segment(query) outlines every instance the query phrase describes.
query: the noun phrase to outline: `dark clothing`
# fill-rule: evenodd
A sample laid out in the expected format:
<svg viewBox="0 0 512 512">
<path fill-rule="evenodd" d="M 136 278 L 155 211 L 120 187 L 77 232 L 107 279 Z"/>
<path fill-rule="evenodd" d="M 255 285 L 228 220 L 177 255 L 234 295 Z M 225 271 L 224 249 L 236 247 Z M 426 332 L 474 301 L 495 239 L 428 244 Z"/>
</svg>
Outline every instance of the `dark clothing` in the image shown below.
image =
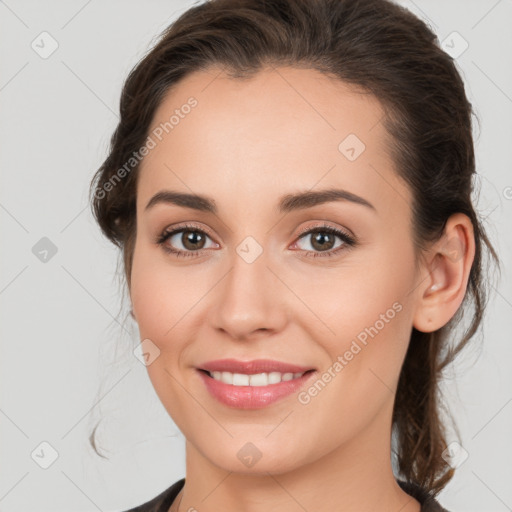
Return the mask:
<svg viewBox="0 0 512 512">
<path fill-rule="evenodd" d="M 125 512 L 167 512 L 176 497 L 183 487 L 185 482 L 185 478 L 182 478 L 151 500 Z"/>
<path fill-rule="evenodd" d="M 157 496 L 149 501 L 125 512 L 167 512 L 176 497 L 185 484 L 185 478 L 176 482 Z M 416 499 L 421 505 L 421 512 L 448 512 L 425 490 L 416 485 L 399 480 L 397 480 L 401 488 L 408 494 Z"/>
</svg>

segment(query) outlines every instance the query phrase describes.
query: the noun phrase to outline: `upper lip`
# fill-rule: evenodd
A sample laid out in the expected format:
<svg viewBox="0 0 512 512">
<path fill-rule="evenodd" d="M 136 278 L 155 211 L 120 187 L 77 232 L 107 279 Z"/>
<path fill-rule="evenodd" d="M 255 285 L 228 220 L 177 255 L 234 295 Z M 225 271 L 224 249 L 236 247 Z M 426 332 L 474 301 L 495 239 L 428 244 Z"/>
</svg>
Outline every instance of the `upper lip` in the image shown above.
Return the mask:
<svg viewBox="0 0 512 512">
<path fill-rule="evenodd" d="M 230 359 L 221 359 L 206 362 L 197 367 L 200 369 L 206 370 L 210 372 L 215 371 L 224 371 L 234 373 L 251 374 L 277 372 L 284 373 L 292 373 L 305 372 L 314 368 L 267 359 L 260 359 L 245 361 Z"/>
</svg>

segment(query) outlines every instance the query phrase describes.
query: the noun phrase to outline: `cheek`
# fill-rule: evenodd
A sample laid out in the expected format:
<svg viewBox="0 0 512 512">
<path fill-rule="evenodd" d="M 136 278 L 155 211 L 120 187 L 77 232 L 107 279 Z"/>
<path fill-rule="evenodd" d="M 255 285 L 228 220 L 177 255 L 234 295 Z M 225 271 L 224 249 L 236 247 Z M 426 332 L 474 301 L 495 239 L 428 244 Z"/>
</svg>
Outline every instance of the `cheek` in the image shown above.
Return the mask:
<svg viewBox="0 0 512 512">
<path fill-rule="evenodd" d="M 392 324 L 402 316 L 398 310 L 402 310 L 410 299 L 407 295 L 411 288 L 410 280 L 405 269 L 403 274 L 398 278 L 391 273 L 389 266 L 381 272 L 376 271 L 369 268 L 351 269 L 347 272 L 341 271 L 337 275 L 333 274 L 325 283 L 324 287 L 302 292 L 302 297 L 307 297 L 307 302 L 312 305 L 311 309 L 313 314 L 308 316 L 311 320 L 315 315 L 318 320 L 314 323 L 319 331 L 326 333 L 326 338 L 341 340 L 354 337 L 376 324 L 379 330 L 389 330 L 388 326 Z"/>
<path fill-rule="evenodd" d="M 331 293 L 318 294 L 315 311 L 329 329 L 317 321 L 302 324 L 304 329 L 310 328 L 310 336 L 323 346 L 330 359 L 319 373 L 330 381 L 317 396 L 315 390 L 306 390 L 312 401 L 311 409 L 318 411 L 320 424 L 328 425 L 333 439 L 349 435 L 362 429 L 392 397 L 397 384 L 410 337 L 411 313 L 410 301 L 407 297 L 409 276 L 405 267 L 399 281 L 386 273 L 368 271 L 364 272 L 349 271 L 344 278 L 330 280 Z M 346 429 L 338 432 L 338 421 L 332 418 L 337 418 L 346 425 Z"/>
<path fill-rule="evenodd" d="M 150 338 L 159 344 L 169 330 L 176 322 L 175 316 L 179 313 L 176 307 L 179 302 L 179 297 L 183 295 L 183 288 L 180 282 L 176 281 L 167 269 L 167 272 L 156 259 L 154 250 L 145 248 L 136 244 L 132 266 L 130 295 L 134 311 L 142 338 Z"/>
<path fill-rule="evenodd" d="M 397 253 L 391 243 L 376 255 L 369 252 L 352 265 L 334 272 L 322 283 L 324 287 L 317 287 L 308 294 L 307 302 L 314 305 L 314 312 L 321 321 L 309 322 L 315 332 L 311 332 L 312 338 L 321 339 L 333 362 L 340 355 L 345 355 L 351 367 L 381 368 L 392 380 L 398 371 L 408 345 L 412 323 L 412 291 L 414 284 L 414 263 L 412 249 L 407 246 Z M 311 320 L 315 317 L 308 315 Z"/>
<path fill-rule="evenodd" d="M 182 352 L 187 338 L 186 312 L 191 306 L 191 299 L 185 297 L 188 289 L 184 275 L 175 269 L 171 269 L 154 249 L 136 246 L 133 257 L 130 294 L 134 312 L 139 330 L 141 341 L 148 339 L 158 348 L 158 355 L 146 368 L 153 386 L 162 403 L 166 407 L 173 403 L 173 410 L 168 410 L 168 414 L 181 414 L 182 401 L 179 397 L 180 386 L 176 385 L 172 376 L 176 374 Z"/>
<path fill-rule="evenodd" d="M 176 357 L 191 338 L 199 322 L 198 316 L 202 299 L 206 296 L 217 278 L 209 274 L 207 269 L 196 266 L 181 267 L 177 265 L 170 264 L 166 257 L 153 248 L 143 247 L 135 247 L 131 278 L 131 299 L 140 334 L 141 340 L 148 338 L 158 346 L 166 363 L 174 366 Z"/>
</svg>

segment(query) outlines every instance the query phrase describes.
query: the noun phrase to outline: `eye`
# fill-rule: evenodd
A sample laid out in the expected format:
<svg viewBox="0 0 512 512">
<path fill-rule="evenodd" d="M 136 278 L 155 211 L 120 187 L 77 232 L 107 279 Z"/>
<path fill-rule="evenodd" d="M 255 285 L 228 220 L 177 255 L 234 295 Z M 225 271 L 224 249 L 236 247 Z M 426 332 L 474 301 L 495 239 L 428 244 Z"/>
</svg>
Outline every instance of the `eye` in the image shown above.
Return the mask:
<svg viewBox="0 0 512 512">
<path fill-rule="evenodd" d="M 345 232 L 328 225 L 322 225 L 308 228 L 306 231 L 302 231 L 299 237 L 299 241 L 303 239 L 306 240 L 310 238 L 311 242 L 305 245 L 309 245 L 312 249 L 302 247 L 306 252 L 306 257 L 327 257 L 336 255 L 341 251 L 346 250 L 356 245 L 356 241 L 354 237 Z M 334 245 L 336 237 L 341 241 L 338 245 Z M 296 241 L 295 245 L 299 244 Z"/>
<path fill-rule="evenodd" d="M 171 230 L 166 230 L 158 236 L 156 243 L 161 246 L 166 252 L 171 253 L 178 257 L 196 257 L 202 254 L 202 250 L 210 247 L 205 247 L 207 239 L 211 239 L 205 231 L 193 225 L 186 225 L 177 227 Z M 218 247 L 218 244 L 213 243 L 213 247 Z M 180 243 L 183 248 L 179 247 Z"/>
<path fill-rule="evenodd" d="M 161 246 L 165 251 L 178 257 L 197 257 L 201 255 L 203 250 L 213 247 L 217 249 L 220 245 L 214 242 L 208 247 L 207 240 L 211 240 L 210 236 L 204 230 L 192 225 L 188 224 L 183 226 L 179 226 L 170 230 L 165 230 L 156 238 L 156 243 Z M 356 245 L 356 239 L 347 233 L 328 225 L 321 225 L 308 228 L 300 233 L 298 240 L 294 245 L 298 245 L 298 242 L 314 235 L 311 239 L 310 245 L 312 249 L 298 247 L 305 251 L 307 257 L 324 257 L 333 256 Z M 333 245 L 337 237 L 341 241 L 337 246 Z"/>
</svg>

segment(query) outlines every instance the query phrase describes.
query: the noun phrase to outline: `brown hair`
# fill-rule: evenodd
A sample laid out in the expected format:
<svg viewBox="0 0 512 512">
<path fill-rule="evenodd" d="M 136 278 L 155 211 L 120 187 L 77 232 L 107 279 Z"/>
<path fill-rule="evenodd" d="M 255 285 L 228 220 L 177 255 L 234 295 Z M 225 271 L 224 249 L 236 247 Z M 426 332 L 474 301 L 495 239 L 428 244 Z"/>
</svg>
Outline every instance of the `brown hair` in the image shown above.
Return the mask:
<svg viewBox="0 0 512 512">
<path fill-rule="evenodd" d="M 116 173 L 145 142 L 154 113 L 164 97 L 181 78 L 195 71 L 217 66 L 234 78 L 249 77 L 267 65 L 284 65 L 314 69 L 371 93 L 379 100 L 385 111 L 383 123 L 390 137 L 390 148 L 397 174 L 408 184 L 413 194 L 414 245 L 418 251 L 439 238 L 450 215 L 457 212 L 465 213 L 473 223 L 476 251 L 463 304 L 448 325 L 432 333 L 419 332 L 414 327 L 399 379 L 392 419 L 398 469 L 403 477 L 436 495 L 453 476 L 454 470 L 442 456 L 447 444 L 445 426 L 441 418 L 442 400 L 438 386 L 442 372 L 479 329 L 487 299 L 483 274 L 483 244 L 499 267 L 498 258 L 473 207 L 471 198 L 475 165 L 472 131 L 472 107 L 465 95 L 464 84 L 451 57 L 441 50 L 437 38 L 425 24 L 406 9 L 386 0 L 211 0 L 190 8 L 165 30 L 159 41 L 129 74 L 123 88 L 120 103 L 120 121 L 112 137 L 110 152 L 91 183 L 91 202 L 95 217 L 104 234 L 123 251 L 125 277 L 129 285 L 136 230 L 137 166 L 114 186 L 106 187 Z M 474 308 L 470 324 L 458 344 L 450 344 L 449 335 L 470 303 Z"/>
</svg>

